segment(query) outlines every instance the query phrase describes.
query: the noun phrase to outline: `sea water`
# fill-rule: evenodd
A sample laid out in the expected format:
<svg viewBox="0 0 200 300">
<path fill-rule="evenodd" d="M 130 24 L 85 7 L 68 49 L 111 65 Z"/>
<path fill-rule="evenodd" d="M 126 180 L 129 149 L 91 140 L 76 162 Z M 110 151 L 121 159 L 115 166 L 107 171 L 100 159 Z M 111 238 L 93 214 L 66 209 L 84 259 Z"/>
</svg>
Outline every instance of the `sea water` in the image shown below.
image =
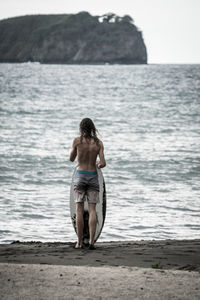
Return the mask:
<svg viewBox="0 0 200 300">
<path fill-rule="evenodd" d="M 91 117 L 99 131 L 99 137 L 104 143 L 107 165 L 103 172 L 105 178 L 107 193 L 107 211 L 105 225 L 99 241 L 155 239 L 187 239 L 200 238 L 200 197 L 199 186 L 200 160 L 199 117 L 200 87 L 200 65 L 44 65 L 36 63 L 24 64 L 0 64 L 0 189 L 0 242 L 7 243 L 15 240 L 26 241 L 34 240 L 45 241 L 74 241 L 76 236 L 71 223 L 69 207 L 69 196 L 72 173 L 76 163 L 69 162 L 69 154 L 74 137 L 79 135 L 79 123 L 82 118 Z"/>
</svg>

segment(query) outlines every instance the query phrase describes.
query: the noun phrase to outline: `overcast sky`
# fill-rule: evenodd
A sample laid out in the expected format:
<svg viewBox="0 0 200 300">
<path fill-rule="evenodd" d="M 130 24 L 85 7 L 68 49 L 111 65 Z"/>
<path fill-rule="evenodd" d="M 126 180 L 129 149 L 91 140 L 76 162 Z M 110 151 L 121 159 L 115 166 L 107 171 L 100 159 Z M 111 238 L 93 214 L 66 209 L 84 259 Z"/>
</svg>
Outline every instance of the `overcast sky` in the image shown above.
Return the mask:
<svg viewBox="0 0 200 300">
<path fill-rule="evenodd" d="M 146 43 L 149 63 L 200 63 L 200 0 L 115 0 L 40 0 L 0 0 L 0 19 L 29 14 L 39 14 L 76 13 L 82 11 L 87 11 L 94 15 L 101 15 L 108 12 L 112 12 L 122 16 L 128 13 L 134 20 L 136 25 L 142 30 L 145 43 Z"/>
</svg>

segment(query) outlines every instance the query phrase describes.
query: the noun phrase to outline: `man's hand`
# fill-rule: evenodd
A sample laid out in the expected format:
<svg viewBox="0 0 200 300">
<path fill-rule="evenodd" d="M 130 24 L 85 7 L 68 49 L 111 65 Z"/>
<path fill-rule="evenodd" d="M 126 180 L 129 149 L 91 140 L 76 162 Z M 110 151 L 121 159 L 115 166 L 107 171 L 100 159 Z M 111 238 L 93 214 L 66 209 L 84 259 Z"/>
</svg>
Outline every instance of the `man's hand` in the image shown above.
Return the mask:
<svg viewBox="0 0 200 300">
<path fill-rule="evenodd" d="M 99 161 L 97 163 L 96 161 L 96 166 L 99 170 L 101 167 L 101 165 Z"/>
</svg>

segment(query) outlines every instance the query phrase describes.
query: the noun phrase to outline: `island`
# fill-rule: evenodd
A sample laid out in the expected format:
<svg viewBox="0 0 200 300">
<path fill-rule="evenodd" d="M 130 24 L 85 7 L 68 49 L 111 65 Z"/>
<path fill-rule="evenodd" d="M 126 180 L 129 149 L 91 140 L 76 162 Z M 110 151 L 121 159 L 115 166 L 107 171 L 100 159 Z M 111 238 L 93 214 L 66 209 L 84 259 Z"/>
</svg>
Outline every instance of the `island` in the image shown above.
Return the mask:
<svg viewBox="0 0 200 300">
<path fill-rule="evenodd" d="M 134 23 L 133 19 L 128 15 L 120 17 L 112 13 L 108 13 L 101 16 L 93 16 L 85 11 L 75 14 L 36 15 L 29 15 L 5 19 L 0 21 L 0 62 L 18 63 L 25 62 L 37 62 L 49 64 L 147 64 L 147 52 L 142 33 Z"/>
</svg>

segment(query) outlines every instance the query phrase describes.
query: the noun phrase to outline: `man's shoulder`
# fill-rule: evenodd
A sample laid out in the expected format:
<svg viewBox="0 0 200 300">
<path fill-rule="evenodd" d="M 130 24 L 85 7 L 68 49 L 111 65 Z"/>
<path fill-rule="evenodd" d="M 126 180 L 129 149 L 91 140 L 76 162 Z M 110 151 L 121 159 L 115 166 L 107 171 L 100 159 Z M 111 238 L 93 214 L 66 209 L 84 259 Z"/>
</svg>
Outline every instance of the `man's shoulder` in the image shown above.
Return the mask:
<svg viewBox="0 0 200 300">
<path fill-rule="evenodd" d="M 80 143 L 80 137 L 75 137 L 73 143 L 77 145 Z"/>
<path fill-rule="evenodd" d="M 101 148 L 103 146 L 103 142 L 99 139 L 99 144 Z"/>
</svg>

